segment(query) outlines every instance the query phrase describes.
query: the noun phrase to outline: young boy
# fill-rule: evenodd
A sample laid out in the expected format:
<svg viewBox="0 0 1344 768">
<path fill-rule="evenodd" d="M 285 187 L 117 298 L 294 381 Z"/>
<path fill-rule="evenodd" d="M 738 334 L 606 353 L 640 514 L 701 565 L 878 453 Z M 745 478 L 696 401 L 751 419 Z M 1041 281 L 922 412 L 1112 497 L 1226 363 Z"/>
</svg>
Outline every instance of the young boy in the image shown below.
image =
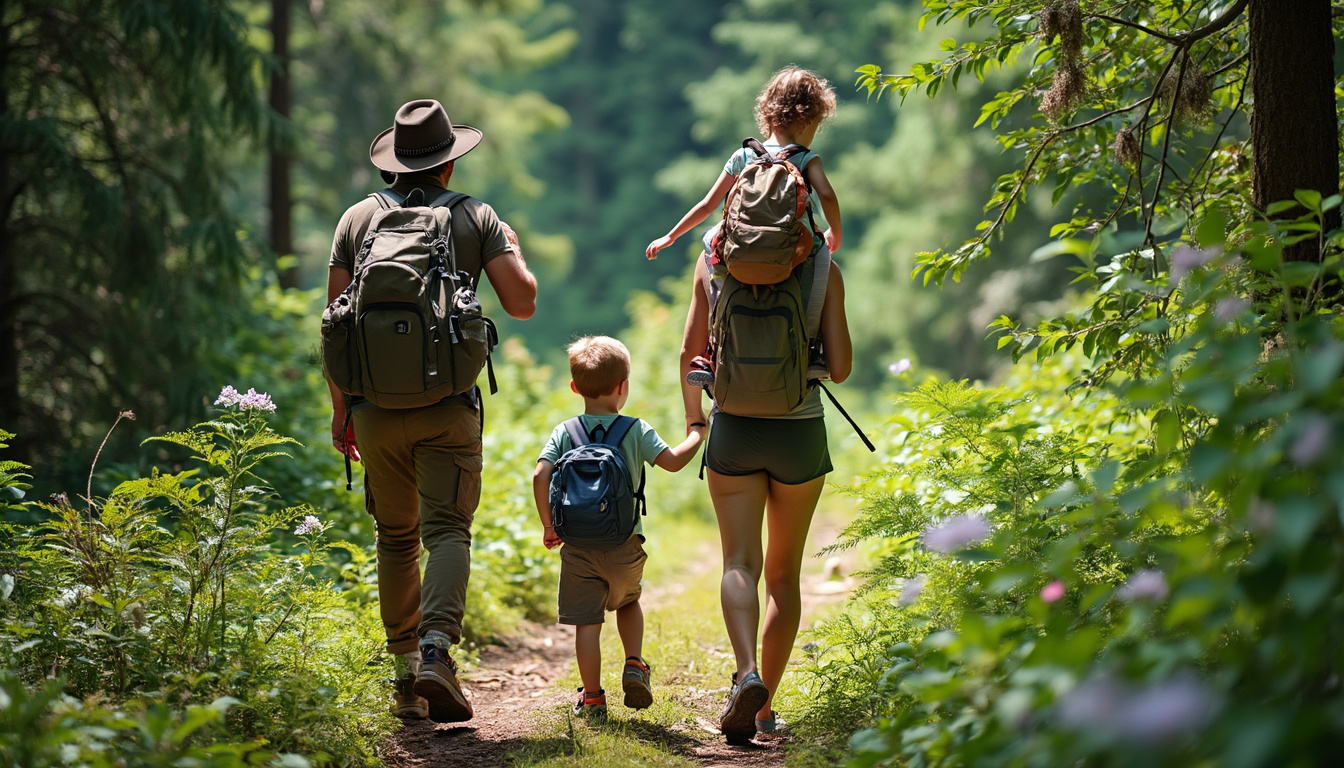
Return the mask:
<svg viewBox="0 0 1344 768">
<path fill-rule="evenodd" d="M 606 715 L 605 691 L 600 684 L 601 653 L 599 640 L 605 611 L 615 610 L 617 626 L 626 657 L 622 680 L 625 706 L 639 710 L 652 704 L 649 667 L 642 657 L 643 617 L 639 601 L 644 560 L 642 527 L 638 518 L 629 541 L 611 552 L 599 552 L 566 545 L 561 550 L 561 570 L 558 601 L 559 623 L 576 625 L 575 650 L 583 686 L 573 712 L 596 719 Z M 572 390 L 584 398 L 585 407 L 581 422 L 590 435 L 606 431 L 617 418 L 629 395 L 630 354 L 624 345 L 611 337 L 600 336 L 582 338 L 568 347 Z M 705 437 L 705 424 L 695 424 L 682 444 L 670 448 L 646 422 L 638 420 L 619 445 L 637 489 L 646 463 L 674 472 L 688 465 Z M 553 527 L 549 491 L 556 460 L 573 446 L 563 423 L 554 429 L 538 460 L 534 476 L 534 497 L 544 531 L 543 542 L 550 549 L 562 544 Z"/>
</svg>

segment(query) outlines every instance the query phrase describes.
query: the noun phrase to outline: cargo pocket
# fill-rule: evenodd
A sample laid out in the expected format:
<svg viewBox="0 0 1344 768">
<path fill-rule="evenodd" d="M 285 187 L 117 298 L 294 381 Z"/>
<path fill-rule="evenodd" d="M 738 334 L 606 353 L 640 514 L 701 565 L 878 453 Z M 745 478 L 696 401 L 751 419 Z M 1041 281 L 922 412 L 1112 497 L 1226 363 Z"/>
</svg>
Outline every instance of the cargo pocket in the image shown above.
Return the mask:
<svg viewBox="0 0 1344 768">
<path fill-rule="evenodd" d="M 471 521 L 474 517 L 474 513 L 479 504 L 482 487 L 481 482 L 483 462 L 481 454 L 453 454 L 454 461 L 459 470 L 459 474 L 455 506 L 457 513 L 463 516 L 466 520 Z"/>
</svg>

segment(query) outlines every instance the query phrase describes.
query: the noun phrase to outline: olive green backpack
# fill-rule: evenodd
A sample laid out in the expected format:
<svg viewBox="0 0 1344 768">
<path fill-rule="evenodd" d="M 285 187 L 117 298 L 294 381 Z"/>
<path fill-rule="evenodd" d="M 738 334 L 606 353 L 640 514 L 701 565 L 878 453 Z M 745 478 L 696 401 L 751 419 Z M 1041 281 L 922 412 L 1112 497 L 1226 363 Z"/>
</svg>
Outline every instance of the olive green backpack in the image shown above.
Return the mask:
<svg viewBox="0 0 1344 768">
<path fill-rule="evenodd" d="M 389 189 L 373 194 L 382 208 L 373 217 L 354 264 L 351 285 L 326 308 L 321 326 L 324 371 L 339 390 L 385 408 L 410 408 L 431 405 L 472 388 L 483 366 L 488 369 L 491 394 L 498 390 L 489 356 L 498 339 L 494 324 L 482 314 L 471 275 L 457 269 L 451 238 L 452 207 L 468 196 L 446 191 L 427 204 L 418 190 L 405 199 Z"/>
</svg>

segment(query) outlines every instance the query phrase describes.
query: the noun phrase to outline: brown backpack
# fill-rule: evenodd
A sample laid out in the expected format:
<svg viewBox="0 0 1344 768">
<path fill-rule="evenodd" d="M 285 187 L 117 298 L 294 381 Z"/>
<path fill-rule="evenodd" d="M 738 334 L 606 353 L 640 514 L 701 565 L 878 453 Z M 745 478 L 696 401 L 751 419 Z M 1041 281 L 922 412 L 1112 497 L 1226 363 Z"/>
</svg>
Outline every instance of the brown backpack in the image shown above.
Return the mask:
<svg viewBox="0 0 1344 768">
<path fill-rule="evenodd" d="M 749 285 L 773 285 L 783 282 L 812 253 L 815 237 L 819 237 L 808 202 L 809 188 L 801 171 L 789 158 L 809 151 L 799 144 L 788 145 L 777 155 L 771 154 L 756 138 L 747 138 L 742 144 L 758 156 L 747 164 L 726 195 L 723 210 L 723 221 L 713 248 L 714 263 L 723 265 L 736 280 Z"/>
</svg>

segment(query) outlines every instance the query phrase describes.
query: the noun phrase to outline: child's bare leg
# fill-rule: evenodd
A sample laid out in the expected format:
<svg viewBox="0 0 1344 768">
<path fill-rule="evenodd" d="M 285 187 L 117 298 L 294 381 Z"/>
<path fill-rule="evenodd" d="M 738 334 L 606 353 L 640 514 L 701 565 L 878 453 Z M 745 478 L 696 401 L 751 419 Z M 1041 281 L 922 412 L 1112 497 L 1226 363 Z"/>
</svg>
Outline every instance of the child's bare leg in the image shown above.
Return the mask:
<svg viewBox="0 0 1344 768">
<path fill-rule="evenodd" d="M 639 601 L 636 600 L 616 611 L 617 628 L 623 645 L 626 658 L 635 657 L 642 659 L 642 645 L 644 630 L 644 619 Z"/>
<path fill-rule="evenodd" d="M 585 692 L 595 692 L 601 690 L 600 680 L 601 660 L 600 637 L 602 624 L 576 625 L 575 642 L 576 659 Z"/>
</svg>

